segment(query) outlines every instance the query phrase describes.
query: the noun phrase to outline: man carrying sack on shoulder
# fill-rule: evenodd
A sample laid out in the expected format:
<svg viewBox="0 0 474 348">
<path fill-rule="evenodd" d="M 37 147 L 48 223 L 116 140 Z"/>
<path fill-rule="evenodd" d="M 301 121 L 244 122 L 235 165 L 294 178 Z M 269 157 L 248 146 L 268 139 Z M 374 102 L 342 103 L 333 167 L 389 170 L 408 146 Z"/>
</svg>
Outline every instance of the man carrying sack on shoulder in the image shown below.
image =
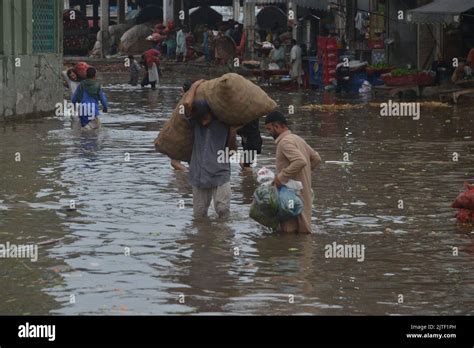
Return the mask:
<svg viewBox="0 0 474 348">
<path fill-rule="evenodd" d="M 229 218 L 230 210 L 231 191 L 230 178 L 230 161 L 218 161 L 219 153 L 226 150 L 227 146 L 231 150 L 237 150 L 236 135 L 237 128 L 231 127 L 217 119 L 205 100 L 195 100 L 196 91 L 204 80 L 199 80 L 193 84 L 183 101 L 186 116 L 185 118 L 193 129 L 194 139 L 188 177 L 189 181 L 193 188 L 193 209 L 195 218 L 207 217 L 209 206 L 213 200 L 216 213 L 222 218 Z"/>
<path fill-rule="evenodd" d="M 273 111 L 265 118 L 265 127 L 269 134 L 274 138 L 277 145 L 276 156 L 276 176 L 273 184 L 278 188 L 286 184 L 290 180 L 300 181 L 304 187 L 299 194 L 303 201 L 304 209 L 302 213 L 296 218 L 286 221 L 280 223 L 279 231 L 293 233 L 312 233 L 311 221 L 312 213 L 312 189 L 311 174 L 321 162 L 321 156 L 309 146 L 304 139 L 294 134 L 289 130 L 287 121 L 284 115 L 278 111 Z"/>
</svg>

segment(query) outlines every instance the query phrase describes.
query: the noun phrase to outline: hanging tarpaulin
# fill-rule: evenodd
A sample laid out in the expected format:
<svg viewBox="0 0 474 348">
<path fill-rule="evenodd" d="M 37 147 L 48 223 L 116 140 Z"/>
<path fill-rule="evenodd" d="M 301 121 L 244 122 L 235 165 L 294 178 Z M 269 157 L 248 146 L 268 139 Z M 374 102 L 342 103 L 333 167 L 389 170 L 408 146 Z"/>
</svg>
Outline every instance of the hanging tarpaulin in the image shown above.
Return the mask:
<svg viewBox="0 0 474 348">
<path fill-rule="evenodd" d="M 435 1 L 424 6 L 408 11 L 407 16 L 407 21 L 410 23 L 433 24 L 453 24 L 460 23 L 462 14 L 474 8 L 474 0 L 435 0 Z"/>
<path fill-rule="evenodd" d="M 273 6 L 267 6 L 258 13 L 257 18 L 257 23 L 260 29 L 271 30 L 275 30 L 279 28 L 286 28 L 288 22 L 286 13 L 282 11 L 279 7 Z"/>
<path fill-rule="evenodd" d="M 193 29 L 198 25 L 206 24 L 208 27 L 213 29 L 216 28 L 219 22 L 222 22 L 223 16 L 212 8 L 208 6 L 203 6 L 194 8 L 189 11 L 189 16 L 191 25 Z"/>
</svg>

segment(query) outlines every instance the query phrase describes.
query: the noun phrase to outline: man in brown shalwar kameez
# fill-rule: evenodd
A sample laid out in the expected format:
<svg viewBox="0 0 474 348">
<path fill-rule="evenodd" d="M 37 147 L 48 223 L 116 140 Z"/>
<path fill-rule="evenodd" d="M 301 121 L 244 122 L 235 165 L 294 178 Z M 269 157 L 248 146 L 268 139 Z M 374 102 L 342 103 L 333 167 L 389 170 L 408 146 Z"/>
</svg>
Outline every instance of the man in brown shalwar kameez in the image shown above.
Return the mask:
<svg viewBox="0 0 474 348">
<path fill-rule="evenodd" d="M 279 231 L 285 232 L 312 233 L 311 225 L 312 205 L 311 173 L 321 163 L 321 156 L 309 146 L 304 139 L 292 133 L 288 128 L 287 121 L 283 114 L 278 111 L 274 111 L 266 116 L 265 125 L 267 130 L 275 140 L 277 145 L 276 156 L 276 175 L 274 183 L 278 188 L 287 183 L 291 179 L 299 181 L 303 184 L 303 188 L 299 194 L 303 201 L 304 205 L 303 213 L 296 218 L 280 223 Z"/>
</svg>

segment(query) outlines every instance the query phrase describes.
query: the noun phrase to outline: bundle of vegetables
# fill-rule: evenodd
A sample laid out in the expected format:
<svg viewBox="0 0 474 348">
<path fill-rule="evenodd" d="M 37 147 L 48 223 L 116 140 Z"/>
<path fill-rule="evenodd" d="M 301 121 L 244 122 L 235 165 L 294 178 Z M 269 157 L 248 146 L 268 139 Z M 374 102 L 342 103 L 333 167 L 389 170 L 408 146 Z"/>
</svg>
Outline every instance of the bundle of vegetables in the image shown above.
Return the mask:
<svg viewBox="0 0 474 348">
<path fill-rule="evenodd" d="M 367 67 L 366 70 L 366 71 L 368 75 L 379 74 L 383 74 L 391 72 L 394 68 L 385 62 L 378 62 L 380 63 L 373 64 Z"/>
<path fill-rule="evenodd" d="M 277 217 L 278 209 L 278 193 L 276 187 L 269 185 L 263 185 L 258 187 L 254 193 L 254 201 L 251 206 L 250 211 L 250 217 L 254 220 L 261 224 L 274 230 L 278 228 L 279 221 Z"/>
<path fill-rule="evenodd" d="M 391 71 L 390 73 L 381 75 L 381 78 L 387 86 L 401 86 L 414 85 L 418 85 L 418 70 L 409 69 L 403 68 L 398 68 Z"/>
<path fill-rule="evenodd" d="M 263 185 L 258 187 L 254 193 L 254 199 L 256 203 L 260 208 L 262 212 L 268 215 L 276 216 L 278 212 L 279 207 L 278 196 L 278 192 L 275 186 L 271 185 Z"/>
<path fill-rule="evenodd" d="M 413 75 L 417 75 L 419 72 L 419 70 L 413 69 L 402 68 L 398 68 L 391 71 L 391 76 L 394 77 L 399 77 Z"/>
<path fill-rule="evenodd" d="M 254 191 L 254 201 L 250 209 L 250 217 L 259 223 L 274 230 L 278 227 L 279 223 L 299 216 L 303 210 L 303 202 L 296 192 L 302 188 L 301 182 L 290 180 L 288 186 L 283 186 L 278 189 L 272 185 L 272 181 L 268 181 L 269 178 L 274 177 L 274 173 L 263 167 L 258 173 L 258 181 L 263 184 Z"/>
<path fill-rule="evenodd" d="M 249 216 L 254 220 L 260 224 L 273 230 L 277 230 L 279 223 L 278 219 L 274 216 L 269 216 L 262 212 L 261 208 L 257 205 L 255 201 L 251 204 Z"/>
<path fill-rule="evenodd" d="M 381 62 L 376 63 L 368 66 L 370 67 L 368 68 L 379 69 L 383 69 L 391 67 L 390 65 L 383 61 Z"/>
</svg>

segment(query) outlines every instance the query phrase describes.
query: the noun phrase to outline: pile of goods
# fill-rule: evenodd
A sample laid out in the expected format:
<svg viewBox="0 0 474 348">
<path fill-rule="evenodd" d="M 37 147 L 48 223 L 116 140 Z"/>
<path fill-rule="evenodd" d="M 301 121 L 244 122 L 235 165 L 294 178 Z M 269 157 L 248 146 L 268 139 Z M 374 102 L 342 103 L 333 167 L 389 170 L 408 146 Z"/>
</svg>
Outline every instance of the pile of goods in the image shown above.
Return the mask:
<svg viewBox="0 0 474 348">
<path fill-rule="evenodd" d="M 474 185 L 469 185 L 466 181 L 465 185 L 466 191 L 460 194 L 456 199 L 452 205 L 452 207 L 458 209 L 456 217 L 459 222 L 466 223 L 474 223 Z"/>
<path fill-rule="evenodd" d="M 121 53 L 125 55 L 134 55 L 141 54 L 150 48 L 150 43 L 146 38 L 153 34 L 153 30 L 154 26 L 148 22 L 143 24 L 135 25 L 124 33 L 120 39 L 119 47 L 118 48 Z"/>
<path fill-rule="evenodd" d="M 394 69 L 395 68 L 391 66 L 385 62 L 381 62 L 371 65 L 369 65 L 366 69 L 366 71 L 368 75 L 379 74 L 384 74 L 392 72 Z"/>
<path fill-rule="evenodd" d="M 242 60 L 242 64 L 245 68 L 252 69 L 259 69 L 261 65 L 260 61 L 252 60 L 244 60 L 243 62 Z"/>
<path fill-rule="evenodd" d="M 410 76 L 417 75 L 419 72 L 420 71 L 415 69 L 401 68 L 395 68 L 397 69 L 393 69 L 391 73 L 391 76 L 396 77 Z"/>
<path fill-rule="evenodd" d="M 231 73 L 223 75 L 219 78 L 203 82 L 196 91 L 196 100 L 206 100 L 214 114 L 220 121 L 232 126 L 240 126 L 245 125 L 269 113 L 275 109 L 277 105 L 262 89 L 248 80 L 237 74 Z M 193 142 L 193 132 L 190 126 L 183 116 L 180 111 L 184 97 L 183 97 L 174 111 L 170 119 L 161 130 L 155 142 L 155 147 L 157 151 L 166 155 L 173 159 L 189 162 L 191 158 Z"/>
<path fill-rule="evenodd" d="M 77 10 L 65 10 L 63 14 L 64 42 L 64 54 L 75 54 L 86 55 L 89 50 L 89 28 L 88 21 L 84 14 Z"/>
<path fill-rule="evenodd" d="M 435 82 L 436 74 L 433 72 L 420 71 L 415 69 L 397 68 L 398 69 L 393 69 L 390 73 L 380 76 L 387 86 L 406 86 L 410 85 L 427 86 L 431 85 Z"/>
<path fill-rule="evenodd" d="M 296 193 L 303 188 L 301 182 L 290 180 L 287 184 L 279 189 L 272 185 L 273 180 L 275 176 L 272 171 L 264 167 L 257 174 L 257 180 L 261 185 L 254 191 L 254 200 L 251 206 L 249 216 L 262 225 L 272 229 L 276 230 L 280 222 L 295 218 L 303 212 L 303 201 Z"/>
</svg>

